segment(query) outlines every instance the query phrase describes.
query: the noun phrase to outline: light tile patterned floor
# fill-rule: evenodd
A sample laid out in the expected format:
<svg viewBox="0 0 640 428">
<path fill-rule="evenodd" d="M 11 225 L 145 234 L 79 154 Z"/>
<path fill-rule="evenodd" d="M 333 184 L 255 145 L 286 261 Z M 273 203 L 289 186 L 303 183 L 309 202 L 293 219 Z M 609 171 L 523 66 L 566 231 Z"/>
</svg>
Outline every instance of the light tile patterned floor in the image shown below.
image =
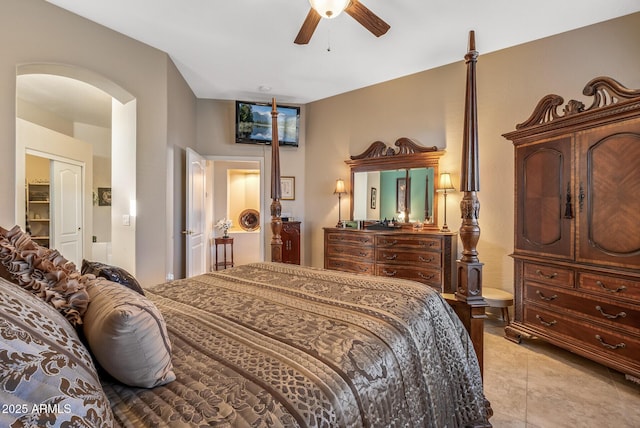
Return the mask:
<svg viewBox="0 0 640 428">
<path fill-rule="evenodd" d="M 484 376 L 485 394 L 491 403 L 494 413 L 491 422 L 495 428 L 640 428 L 640 385 L 627 381 L 623 374 L 539 340 L 525 340 L 519 345 L 504 339 L 504 323 L 496 316 L 491 314 L 485 325 L 485 347 Z"/>
</svg>

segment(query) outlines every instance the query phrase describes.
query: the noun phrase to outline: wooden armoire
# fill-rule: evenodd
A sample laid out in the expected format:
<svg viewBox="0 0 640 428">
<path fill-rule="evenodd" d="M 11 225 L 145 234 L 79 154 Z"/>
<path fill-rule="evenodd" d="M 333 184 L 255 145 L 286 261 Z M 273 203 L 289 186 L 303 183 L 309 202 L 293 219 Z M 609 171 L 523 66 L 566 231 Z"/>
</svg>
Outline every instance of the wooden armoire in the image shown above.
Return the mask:
<svg viewBox="0 0 640 428">
<path fill-rule="evenodd" d="M 514 322 L 505 328 L 506 338 L 519 343 L 522 337 L 534 336 L 591 359 L 624 373 L 633 380 L 640 380 L 640 90 L 629 90 L 610 77 L 597 77 L 586 85 L 583 94 L 594 99 L 588 108 L 581 101 L 571 100 L 558 112 L 564 101 L 559 95 L 548 95 L 539 102 L 530 118 L 504 137 L 515 145 L 515 240 L 514 245 L 515 313 Z"/>
</svg>

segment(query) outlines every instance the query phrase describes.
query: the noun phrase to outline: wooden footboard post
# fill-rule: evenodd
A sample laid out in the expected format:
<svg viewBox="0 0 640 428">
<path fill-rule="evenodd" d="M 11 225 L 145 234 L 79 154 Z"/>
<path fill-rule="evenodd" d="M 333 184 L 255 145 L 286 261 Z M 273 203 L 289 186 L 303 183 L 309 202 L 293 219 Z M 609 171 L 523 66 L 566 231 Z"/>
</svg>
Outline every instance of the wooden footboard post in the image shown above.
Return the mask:
<svg viewBox="0 0 640 428">
<path fill-rule="evenodd" d="M 480 205 L 477 195 L 479 188 L 478 130 L 477 123 L 476 66 L 478 53 L 475 49 L 475 33 L 471 31 L 469 37 L 469 50 L 465 57 L 467 73 L 462 161 L 460 189 L 464 194 L 463 198 L 460 204 L 462 223 L 459 233 L 463 245 L 462 256 L 457 262 L 457 289 L 455 294 L 456 300 L 466 304 L 461 318 L 470 334 L 479 361 L 481 372 L 483 369 L 483 340 L 485 312 L 487 304 L 482 295 L 482 264 L 479 260 L 476 248 L 480 235 L 479 218 Z"/>
<path fill-rule="evenodd" d="M 272 100 L 272 109 L 271 113 L 272 119 L 272 159 L 271 182 L 271 196 L 272 202 L 270 206 L 272 238 L 271 241 L 271 262 L 282 262 L 282 245 L 281 232 L 282 228 L 281 211 L 281 205 L 280 201 L 281 195 L 280 172 L 279 147 L 277 120 L 278 114 L 275 97 Z"/>
</svg>

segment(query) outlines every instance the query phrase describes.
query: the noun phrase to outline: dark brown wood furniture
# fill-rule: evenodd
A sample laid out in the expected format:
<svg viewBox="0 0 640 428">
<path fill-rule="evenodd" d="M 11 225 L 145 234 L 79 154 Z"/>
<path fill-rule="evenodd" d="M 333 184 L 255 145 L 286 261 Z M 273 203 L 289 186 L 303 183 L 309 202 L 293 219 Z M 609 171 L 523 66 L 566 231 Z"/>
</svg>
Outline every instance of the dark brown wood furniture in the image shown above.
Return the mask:
<svg viewBox="0 0 640 428">
<path fill-rule="evenodd" d="M 454 275 L 457 250 L 457 234 L 432 231 L 415 231 L 409 230 L 391 231 L 342 228 L 324 228 L 324 268 L 349 272 L 414 280 L 426 284 L 443 293 L 454 293 L 456 284 Z"/>
<path fill-rule="evenodd" d="M 557 110 L 565 101 L 558 95 L 548 95 L 540 101 L 530 118 L 505 135 L 515 145 L 515 241 L 513 257 L 515 261 L 515 321 L 505 329 L 507 339 L 518 342 L 524 337 L 535 336 L 620 371 L 638 380 L 640 375 L 640 200 L 637 196 L 640 188 L 640 90 L 629 90 L 611 78 L 597 77 L 585 86 L 584 95 L 593 97 L 593 103 L 587 109 L 582 102 L 570 100 L 560 115 Z"/>
<path fill-rule="evenodd" d="M 300 253 L 300 227 L 301 223 L 298 221 L 284 221 L 282 224 L 281 238 L 283 243 L 282 254 L 282 263 L 298 264 L 299 266 L 301 260 Z"/>
<path fill-rule="evenodd" d="M 216 271 L 221 269 L 225 269 L 228 267 L 234 267 L 233 250 L 233 244 L 234 238 L 229 238 L 220 237 L 218 238 L 214 238 L 215 264 L 214 265 Z M 222 258 L 219 262 L 219 247 L 221 247 L 222 253 Z M 229 248 L 229 259 L 227 256 L 227 248 Z"/>
<path fill-rule="evenodd" d="M 462 157 L 461 180 L 460 190 L 464 193 L 461 205 L 462 224 L 459 235 L 463 246 L 461 259 L 456 261 L 457 273 L 457 287 L 455 293 L 444 293 L 445 297 L 456 313 L 469 333 L 482 371 L 483 364 L 483 337 L 486 302 L 482 296 L 482 264 L 479 260 L 476 247 L 480 234 L 480 229 L 478 224 L 480 204 L 477 195 L 479 188 L 478 135 L 477 123 L 476 66 L 478 53 L 475 49 L 474 31 L 470 31 L 469 48 L 465 58 L 467 69 Z M 271 192 L 272 203 L 270 207 L 272 236 L 271 243 L 271 262 L 282 262 L 282 245 L 281 232 L 282 228 L 281 211 L 280 167 L 277 125 L 277 108 L 275 97 L 272 101 L 272 159 Z M 387 157 L 410 155 L 404 158 L 414 158 L 430 152 L 436 160 L 441 153 L 432 148 L 410 153 L 406 150 L 413 150 L 407 142 L 397 143 L 398 151 L 393 154 L 381 143 L 369 149 L 380 152 L 380 161 Z M 437 230 L 437 197 L 433 201 L 433 228 Z M 490 407 L 487 402 L 487 409 L 491 413 Z M 437 177 L 437 161 L 435 172 Z"/>
</svg>

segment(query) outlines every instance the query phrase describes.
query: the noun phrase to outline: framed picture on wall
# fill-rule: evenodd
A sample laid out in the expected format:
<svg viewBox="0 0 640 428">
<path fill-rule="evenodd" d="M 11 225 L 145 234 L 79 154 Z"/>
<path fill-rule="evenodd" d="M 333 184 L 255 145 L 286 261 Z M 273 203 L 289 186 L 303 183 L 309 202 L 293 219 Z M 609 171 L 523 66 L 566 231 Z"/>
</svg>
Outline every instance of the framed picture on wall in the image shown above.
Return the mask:
<svg viewBox="0 0 640 428">
<path fill-rule="evenodd" d="M 98 206 L 111 206 L 111 188 L 98 188 Z"/>
<path fill-rule="evenodd" d="M 370 207 L 372 209 L 376 209 L 376 202 L 377 194 L 377 190 L 375 187 L 371 187 Z"/>
<path fill-rule="evenodd" d="M 281 176 L 280 182 L 281 186 L 281 200 L 295 200 L 295 177 L 291 176 Z"/>
</svg>

